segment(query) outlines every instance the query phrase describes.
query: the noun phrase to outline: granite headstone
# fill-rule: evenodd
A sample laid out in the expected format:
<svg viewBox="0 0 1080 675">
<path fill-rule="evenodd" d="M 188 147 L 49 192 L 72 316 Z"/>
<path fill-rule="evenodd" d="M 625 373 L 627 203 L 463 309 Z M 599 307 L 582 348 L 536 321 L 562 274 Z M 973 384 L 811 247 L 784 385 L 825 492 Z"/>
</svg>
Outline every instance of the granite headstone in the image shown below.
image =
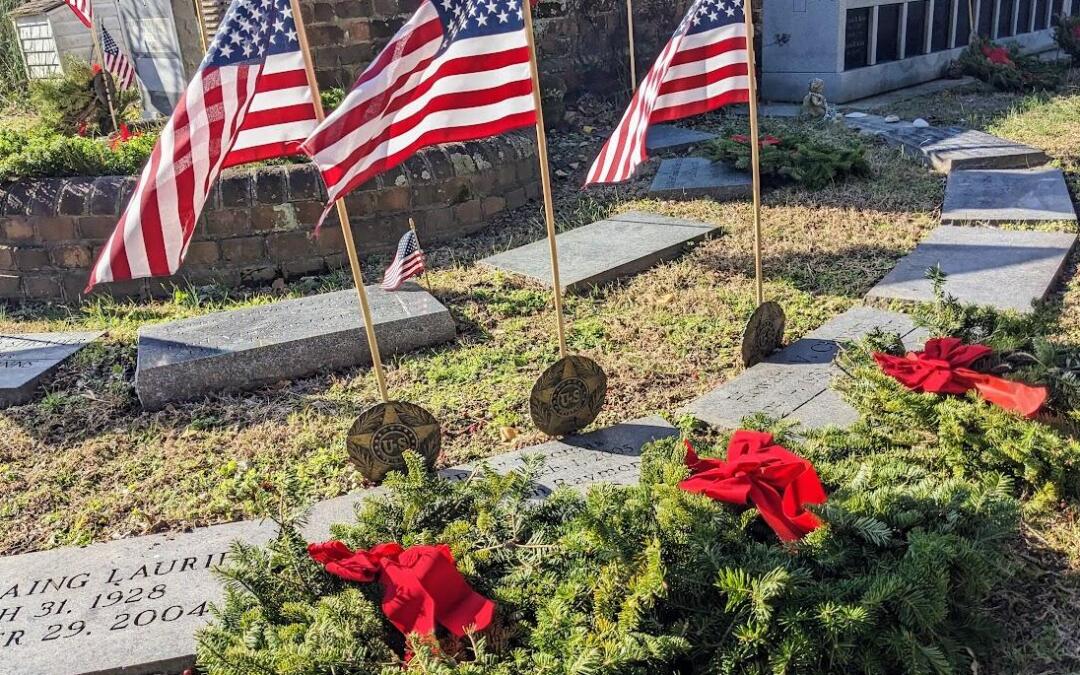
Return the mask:
<svg viewBox="0 0 1080 675">
<path fill-rule="evenodd" d="M 91 332 L 56 332 L 44 333 L 0 334 L 0 409 L 32 400 L 38 388 L 54 371 L 64 361 L 101 335 L 101 331 Z"/>
<path fill-rule="evenodd" d="M 198 398 L 215 392 L 236 391 L 372 363 L 356 290 L 345 290 L 222 312 L 142 328 L 139 333 L 136 389 L 143 407 L 157 409 L 170 402 Z M 376 286 L 367 287 L 377 338 L 383 355 L 399 354 L 455 339 L 455 325 L 447 309 L 428 293 L 412 282 L 390 293 Z"/>
<path fill-rule="evenodd" d="M 722 162 L 714 162 L 705 158 L 687 157 L 663 160 L 649 189 L 649 195 L 662 199 L 691 199 L 701 197 L 710 197 L 716 200 L 730 200 L 743 198 L 752 195 L 752 180 L 750 174 L 730 168 Z"/>
<path fill-rule="evenodd" d="M 1077 218 L 1062 171 L 1055 168 L 953 171 L 948 176 L 941 221 L 945 225 L 1028 223 L 1048 221 L 1067 221 L 1075 225 Z"/>
<path fill-rule="evenodd" d="M 659 124 L 648 127 L 646 141 L 646 149 L 651 154 L 662 152 L 676 152 L 681 151 L 716 138 L 716 134 L 665 124 Z"/>
<path fill-rule="evenodd" d="M 198 529 L 190 533 L 157 535 L 0 558 L 0 675 L 60 675 L 176 673 L 192 664 L 196 631 L 210 619 L 209 604 L 221 599 L 221 587 L 212 570 L 223 562 L 233 540 L 262 545 L 276 534 L 272 522 L 247 521 Z M 656 416 L 490 458 L 487 463 L 501 473 L 521 466 L 525 455 L 542 455 L 547 463 L 533 490 L 537 500 L 564 486 L 582 490 L 597 482 L 629 484 L 638 479 L 641 448 L 649 442 L 678 434 L 677 430 Z M 352 521 L 357 502 L 380 491 L 374 488 L 314 505 L 302 534 L 312 542 L 329 538 L 331 523 Z M 440 472 L 447 480 L 460 480 L 471 474 L 471 467 L 462 466 Z"/>
<path fill-rule="evenodd" d="M 948 275 L 944 290 L 962 302 L 1024 312 L 1031 311 L 1033 302 L 1044 298 L 1060 274 L 1076 240 L 1076 234 L 1067 233 L 1002 230 L 990 227 L 966 227 L 940 226 L 933 231 L 880 282 L 867 294 L 867 298 L 929 302 L 933 300 L 931 281 L 926 278 L 927 270 L 937 265 Z"/>
<path fill-rule="evenodd" d="M 630 212 L 618 215 L 558 234 L 556 240 L 559 252 L 560 281 L 566 291 L 576 291 L 645 270 L 659 262 L 677 257 L 691 244 L 704 238 L 716 230 L 716 225 L 640 212 Z M 552 282 L 549 247 L 545 239 L 483 259 L 480 264 L 525 276 L 550 287 Z"/>
</svg>

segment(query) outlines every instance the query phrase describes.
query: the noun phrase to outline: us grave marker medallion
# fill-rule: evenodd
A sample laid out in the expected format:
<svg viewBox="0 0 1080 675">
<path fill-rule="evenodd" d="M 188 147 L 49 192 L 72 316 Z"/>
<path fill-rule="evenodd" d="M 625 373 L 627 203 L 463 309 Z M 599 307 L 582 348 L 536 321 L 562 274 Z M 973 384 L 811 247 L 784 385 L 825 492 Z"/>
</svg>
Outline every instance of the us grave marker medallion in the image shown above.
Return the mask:
<svg viewBox="0 0 1080 675">
<path fill-rule="evenodd" d="M 363 413 L 354 423 L 348 434 L 347 447 L 351 459 L 365 478 L 377 484 L 392 470 L 405 471 L 403 452 L 412 451 L 423 457 L 429 467 L 433 467 L 441 446 L 441 434 L 438 422 L 427 410 L 414 404 L 401 401 L 388 401 L 374 406 Z"/>
</svg>

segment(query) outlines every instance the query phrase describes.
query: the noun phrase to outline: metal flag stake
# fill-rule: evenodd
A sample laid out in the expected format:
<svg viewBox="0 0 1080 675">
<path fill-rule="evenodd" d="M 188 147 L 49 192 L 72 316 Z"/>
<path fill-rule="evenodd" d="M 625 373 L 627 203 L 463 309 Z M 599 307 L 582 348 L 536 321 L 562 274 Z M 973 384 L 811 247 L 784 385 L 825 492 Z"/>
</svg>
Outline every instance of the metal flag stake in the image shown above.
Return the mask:
<svg viewBox="0 0 1080 675">
<path fill-rule="evenodd" d="M 536 112 L 536 130 L 547 234 L 552 271 L 553 296 L 556 314 L 560 359 L 543 373 L 532 389 L 530 399 L 530 414 L 534 423 L 542 431 L 550 436 L 560 436 L 582 429 L 595 419 L 603 405 L 607 389 L 607 376 L 599 365 L 587 357 L 569 354 L 566 339 L 556 237 L 553 200 L 545 130 L 543 117 L 531 6 L 528 2 L 524 8 L 525 28 L 529 51 L 534 104 Z"/>
<path fill-rule="evenodd" d="M 382 401 L 364 411 L 354 422 L 347 436 L 347 448 L 350 458 L 366 479 L 379 483 L 391 470 L 405 471 L 403 455 L 404 451 L 413 451 L 422 456 L 429 467 L 433 467 L 441 447 L 440 425 L 432 414 L 420 406 L 407 402 L 390 400 L 371 312 L 345 199 L 336 199 L 335 205 L 349 260 L 353 279 L 358 295 L 374 370 Z M 310 88 L 318 122 L 322 123 L 325 116 L 300 6 L 298 0 L 290 0 L 300 48 L 304 58 L 307 81 Z"/>
</svg>

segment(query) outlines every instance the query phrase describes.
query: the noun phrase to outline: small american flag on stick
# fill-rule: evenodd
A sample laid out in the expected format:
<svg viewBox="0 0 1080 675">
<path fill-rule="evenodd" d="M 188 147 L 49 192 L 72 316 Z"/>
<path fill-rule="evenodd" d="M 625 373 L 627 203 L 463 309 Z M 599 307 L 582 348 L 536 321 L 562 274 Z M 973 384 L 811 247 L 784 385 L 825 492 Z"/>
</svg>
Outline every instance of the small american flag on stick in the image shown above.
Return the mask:
<svg viewBox="0 0 1080 675">
<path fill-rule="evenodd" d="M 93 24 L 93 13 L 91 0 L 65 0 L 66 3 L 76 16 L 87 28 L 91 28 Z"/>
<path fill-rule="evenodd" d="M 128 89 L 134 85 L 136 73 L 133 65 L 107 30 L 102 25 L 102 49 L 104 56 L 104 67 L 116 77 L 118 86 L 122 89 Z"/>
<path fill-rule="evenodd" d="M 379 173 L 394 168 L 423 146 L 482 138 L 535 124 L 536 117 L 532 93 L 529 50 L 524 28 L 523 4 L 529 0 L 423 0 L 415 13 L 362 74 L 340 106 L 318 128 L 302 146 L 322 172 L 331 203 Z"/>
<path fill-rule="evenodd" d="M 420 247 L 418 239 L 414 231 L 410 230 L 400 240 L 394 260 L 385 271 L 381 286 L 384 290 L 393 291 L 399 289 L 407 279 L 420 275 L 425 271 L 425 256 Z"/>
<path fill-rule="evenodd" d="M 748 45 L 743 0 L 695 0 L 683 20 L 639 87 L 623 117 L 590 169 L 585 184 L 618 182 L 630 178 L 637 166 L 646 160 L 646 136 L 649 125 L 688 117 L 727 105 L 749 102 Z"/>
<path fill-rule="evenodd" d="M 164 128 L 120 222 L 93 268 L 87 290 L 101 282 L 170 275 L 177 271 L 186 253 L 197 220 L 215 180 L 224 167 L 293 154 L 315 126 L 316 112 L 289 0 L 233 0 L 204 60 Z"/>
</svg>

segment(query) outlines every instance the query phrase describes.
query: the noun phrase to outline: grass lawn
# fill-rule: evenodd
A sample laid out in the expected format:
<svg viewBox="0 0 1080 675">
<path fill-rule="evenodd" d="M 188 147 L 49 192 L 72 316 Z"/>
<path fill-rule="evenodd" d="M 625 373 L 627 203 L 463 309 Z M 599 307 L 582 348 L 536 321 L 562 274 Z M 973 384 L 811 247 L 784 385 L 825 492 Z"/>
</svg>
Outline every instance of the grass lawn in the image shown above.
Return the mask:
<svg viewBox="0 0 1080 675">
<path fill-rule="evenodd" d="M 362 485 L 346 456 L 343 436 L 356 415 L 378 398 L 369 369 L 358 369 L 168 408 L 156 413 L 142 412 L 134 395 L 135 335 L 140 325 L 277 299 L 271 291 L 178 290 L 172 300 L 134 304 L 101 301 L 79 308 L 26 306 L 0 312 L 0 332 L 108 329 L 108 337 L 83 351 L 65 367 L 38 402 L 0 412 L 0 554 L 4 555 L 228 521 L 259 515 L 267 490 L 297 501 L 338 496 Z M 602 138 L 580 132 L 555 135 L 554 158 L 571 175 L 559 183 L 557 209 L 561 228 L 583 224 L 611 212 L 638 209 L 717 223 L 719 233 L 681 258 L 615 284 L 566 300 L 570 347 L 601 362 L 610 377 L 607 403 L 597 427 L 652 413 L 671 415 L 689 400 L 737 374 L 741 330 L 753 307 L 751 207 L 748 203 L 662 202 L 643 197 L 656 162 L 633 184 L 581 192 L 577 187 Z M 457 343 L 389 359 L 387 375 L 393 396 L 422 404 L 442 420 L 445 465 L 542 442 L 528 418 L 528 393 L 538 374 L 558 357 L 550 294 L 515 278 L 473 265 L 481 256 L 543 237 L 539 209 L 529 204 L 476 236 L 428 251 L 433 269 L 423 281 L 452 312 L 460 330 Z M 812 192 L 789 187 L 766 191 L 764 214 L 766 297 L 780 302 L 788 314 L 788 339 L 796 338 L 851 306 L 937 223 L 945 180 L 883 145 L 870 146 L 873 177 Z M 1080 630 L 1075 619 L 1080 602 L 1080 523 L 1075 509 L 1062 506 L 1061 512 L 1032 519 L 1027 536 L 1051 543 L 1053 560 L 1032 560 L 1017 591 L 1002 597 L 1002 610 L 1026 616 L 1012 628 L 994 672 L 1058 673 L 1080 670 Z M 1080 192 L 1080 77 L 1075 73 L 1067 89 L 1053 96 L 1021 97 L 970 87 L 896 105 L 891 112 L 943 122 L 962 122 L 1046 149 L 1068 173 L 1074 195 Z M 1055 301 L 1062 306 L 1062 337 L 1080 338 L 1080 283 L 1074 277 L 1075 261 Z M 297 295 L 350 286 L 347 273 L 293 282 L 286 292 Z M 387 260 L 367 260 L 366 278 L 376 279 Z M 712 116 L 694 123 L 701 128 L 731 123 Z M 765 120 L 764 131 L 774 133 L 791 121 Z M 843 133 L 830 126 L 817 125 L 815 133 Z"/>
</svg>

